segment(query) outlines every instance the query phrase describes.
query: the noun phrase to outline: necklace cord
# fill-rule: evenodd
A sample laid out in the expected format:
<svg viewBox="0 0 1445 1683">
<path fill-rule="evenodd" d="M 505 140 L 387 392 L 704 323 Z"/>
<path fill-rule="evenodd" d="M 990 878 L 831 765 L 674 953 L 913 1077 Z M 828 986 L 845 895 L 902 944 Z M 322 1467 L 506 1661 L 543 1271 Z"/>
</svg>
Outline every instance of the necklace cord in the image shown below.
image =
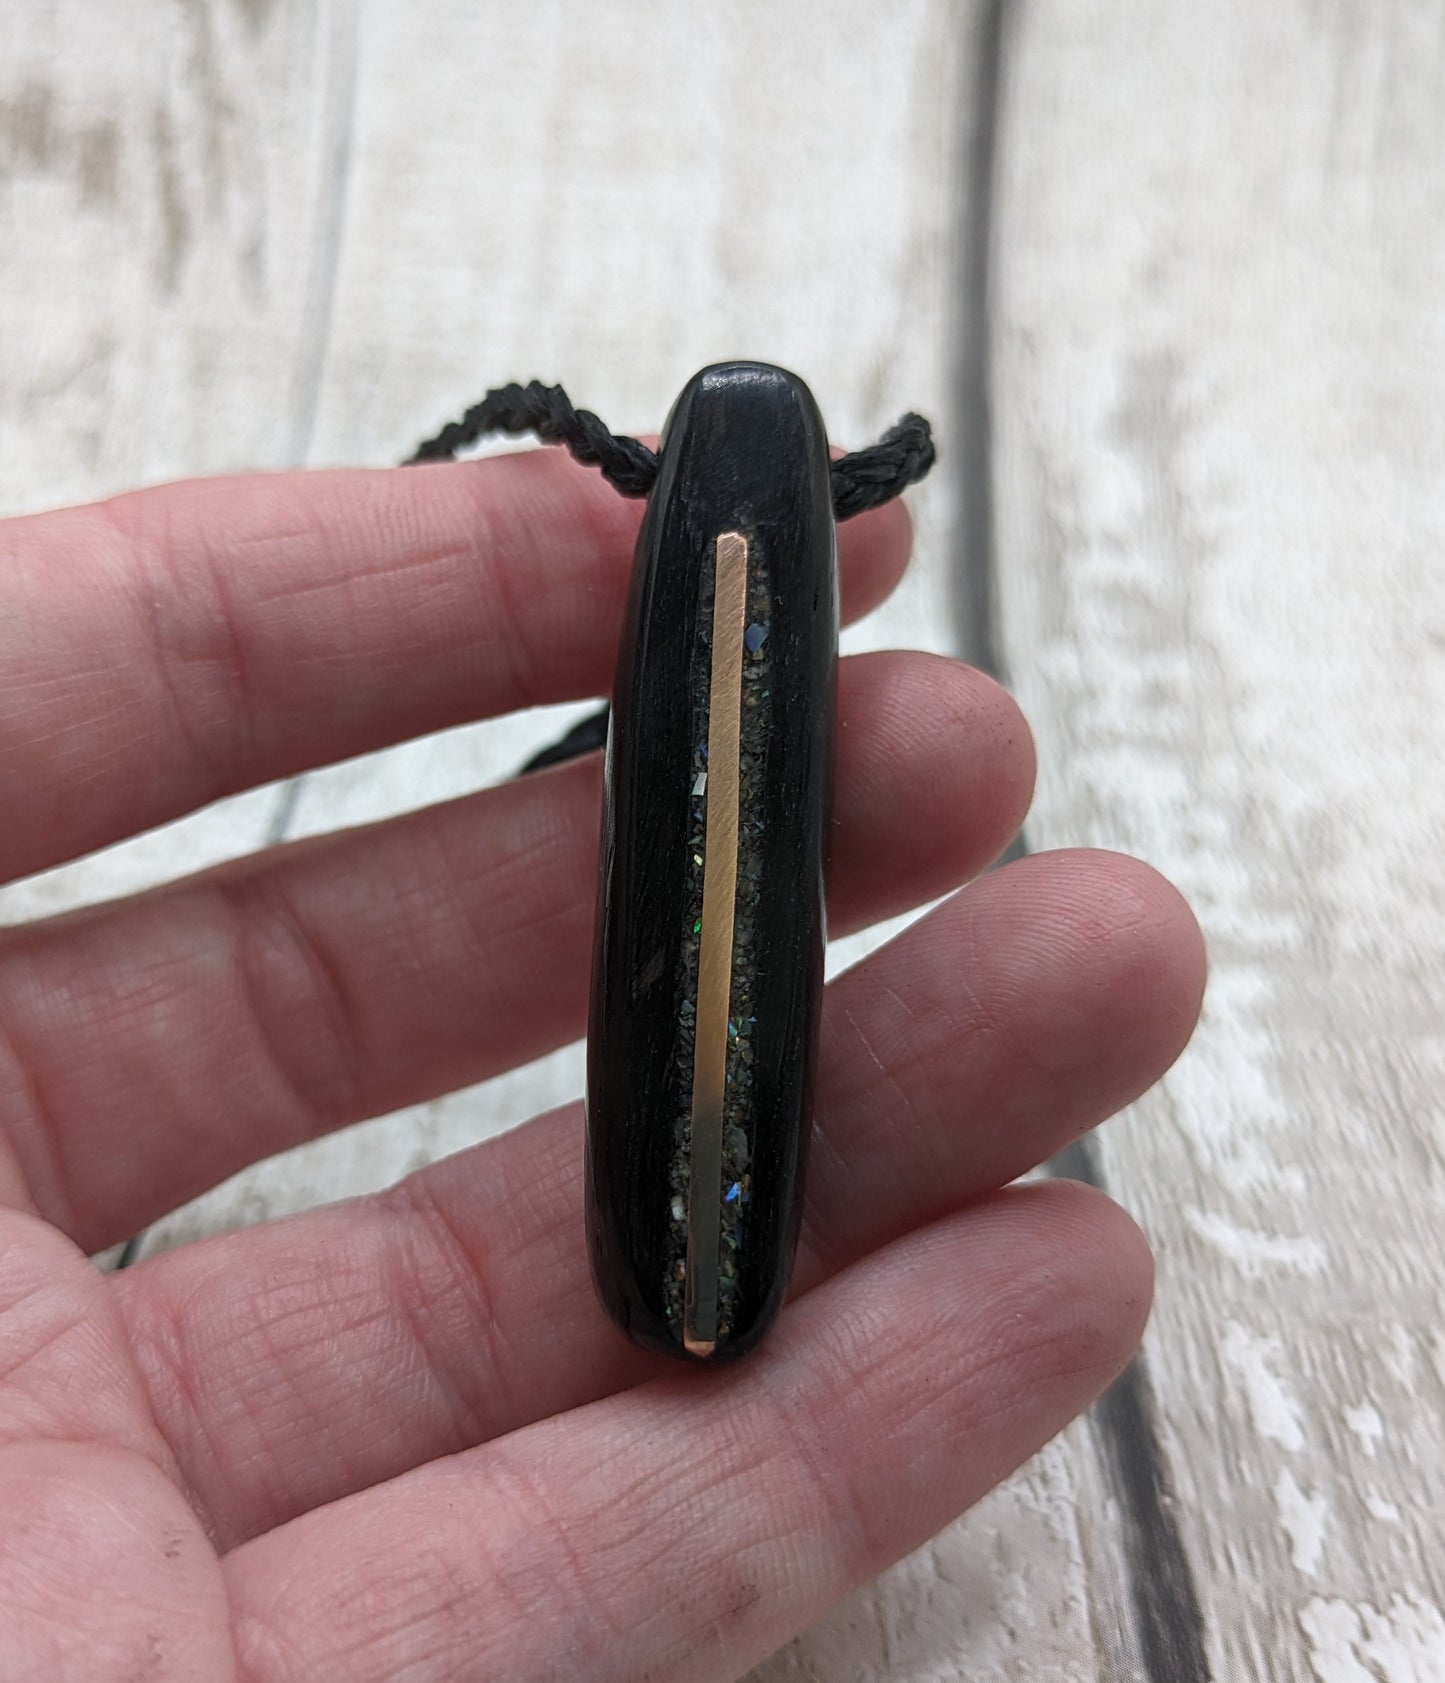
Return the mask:
<svg viewBox="0 0 1445 1683">
<path fill-rule="evenodd" d="M 658 454 L 631 436 L 615 434 L 594 413 L 574 406 L 561 386 L 547 386 L 536 380 L 524 385 L 513 383 L 489 391 L 483 399 L 418 447 L 405 465 L 448 460 L 489 433 L 534 434 L 545 443 L 563 445 L 582 465 L 595 466 L 622 495 L 641 499 L 650 493 L 658 473 Z M 829 470 L 835 518 L 843 520 L 885 504 L 929 472 L 936 457 L 928 420 L 910 411 L 874 445 L 833 460 Z M 556 764 L 605 746 L 609 715 L 606 707 L 582 720 L 557 742 L 543 748 L 521 769 L 526 773 Z"/>
<path fill-rule="evenodd" d="M 650 493 L 658 471 L 658 455 L 633 437 L 613 433 L 593 412 L 575 407 L 563 388 L 534 381 L 524 385 L 513 383 L 489 391 L 483 399 L 418 447 L 406 465 L 449 459 L 489 433 L 534 434 L 546 443 L 564 445 L 581 464 L 595 466 L 622 495 L 641 498 Z M 840 521 L 882 505 L 924 476 L 935 463 L 935 450 L 928 421 L 909 412 L 874 445 L 832 461 L 830 473 L 834 513 Z"/>
</svg>

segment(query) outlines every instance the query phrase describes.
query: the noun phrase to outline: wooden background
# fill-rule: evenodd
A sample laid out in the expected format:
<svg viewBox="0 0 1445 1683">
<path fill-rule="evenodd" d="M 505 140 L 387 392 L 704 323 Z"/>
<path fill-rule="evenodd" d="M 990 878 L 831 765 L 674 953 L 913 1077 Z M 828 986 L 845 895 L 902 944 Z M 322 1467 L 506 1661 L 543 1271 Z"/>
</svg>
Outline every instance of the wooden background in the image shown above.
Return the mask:
<svg viewBox="0 0 1445 1683">
<path fill-rule="evenodd" d="M 1177 879 L 1201 911 L 1214 966 L 1204 1028 L 1166 1084 L 1061 1166 L 1105 1183 L 1146 1225 L 1161 1257 L 1160 1298 L 1142 1361 L 1100 1406 L 978 1509 L 756 1672 L 755 1680 L 1068 1683 L 1439 1683 L 1445 1676 L 1445 1354 L 1441 1285 L 1445 784 L 1445 7 L 1436 0 L 930 0 L 607 5 L 471 0 L 49 0 L 0 23 L 0 509 L 27 510 L 176 476 L 262 466 L 388 462 L 500 378 L 557 378 L 619 428 L 654 427 L 687 374 L 712 358 L 758 354 L 804 373 L 841 441 L 865 441 L 910 405 L 938 418 L 946 464 L 917 497 L 920 561 L 908 587 L 851 645 L 908 642 L 968 653 L 1005 673 L 1035 723 L 1043 771 L 1028 844 L 1099 843 L 1139 852 Z M 577 710 L 465 729 L 243 797 L 0 895 L 8 921 L 123 892 L 265 843 L 416 806 L 503 776 Z M 358 1129 L 242 1177 L 143 1237 L 146 1249 L 377 1184 L 577 1090 L 575 1048 L 503 1080 Z"/>
</svg>

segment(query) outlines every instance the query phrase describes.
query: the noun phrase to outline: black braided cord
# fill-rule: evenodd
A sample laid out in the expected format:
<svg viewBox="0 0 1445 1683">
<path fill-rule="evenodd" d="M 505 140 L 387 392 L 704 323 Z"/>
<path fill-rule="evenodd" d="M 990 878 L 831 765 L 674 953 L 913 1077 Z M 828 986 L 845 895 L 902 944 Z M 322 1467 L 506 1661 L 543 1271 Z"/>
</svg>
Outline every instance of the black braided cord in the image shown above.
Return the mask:
<svg viewBox="0 0 1445 1683">
<path fill-rule="evenodd" d="M 533 381 L 524 386 L 513 383 L 490 391 L 481 401 L 418 448 L 408 463 L 447 460 L 488 433 L 534 434 L 547 443 L 564 445 L 580 463 L 597 467 L 617 490 L 628 497 L 646 497 L 658 472 L 658 455 L 633 437 L 613 434 L 593 412 L 575 408 L 563 388 Z M 934 464 L 935 452 L 928 420 L 910 412 L 875 445 L 833 461 L 830 471 L 835 516 L 842 520 L 882 505 L 924 476 Z"/>
<path fill-rule="evenodd" d="M 575 408 L 563 388 L 533 381 L 524 386 L 514 383 L 495 389 L 417 449 L 406 465 L 446 460 L 489 433 L 534 434 L 548 444 L 563 444 L 578 462 L 597 468 L 622 495 L 640 498 L 649 495 L 658 473 L 658 455 L 634 438 L 613 434 L 593 412 Z M 873 446 L 833 460 L 830 470 L 834 514 L 840 521 L 880 506 L 923 477 L 935 463 L 935 452 L 928 420 L 909 412 Z M 558 741 L 545 747 L 522 767 L 524 774 L 561 763 L 605 745 L 610 711 L 606 707 L 584 719 Z"/>
</svg>

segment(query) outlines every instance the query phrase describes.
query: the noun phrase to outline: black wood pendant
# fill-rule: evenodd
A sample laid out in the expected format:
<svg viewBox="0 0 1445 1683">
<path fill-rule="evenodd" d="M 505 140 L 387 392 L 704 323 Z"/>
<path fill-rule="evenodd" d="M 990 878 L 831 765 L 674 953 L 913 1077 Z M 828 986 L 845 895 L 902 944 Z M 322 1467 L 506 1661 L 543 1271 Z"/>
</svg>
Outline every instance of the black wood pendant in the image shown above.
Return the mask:
<svg viewBox="0 0 1445 1683">
<path fill-rule="evenodd" d="M 798 1235 L 820 1006 L 838 607 L 834 522 L 880 507 L 929 472 L 936 458 L 928 421 L 909 412 L 873 446 L 832 461 L 812 394 L 796 377 L 769 365 L 739 361 L 703 370 L 681 394 L 657 454 L 540 381 L 498 386 L 416 449 L 410 462 L 444 461 L 490 432 L 533 433 L 599 470 L 623 496 L 647 497 L 611 707 L 529 762 L 528 771 L 589 750 L 607 726 L 606 803 L 588 1049 L 587 1217 L 594 1278 L 609 1313 L 639 1343 L 689 1360 L 728 1360 L 754 1347 L 781 1307 Z"/>
<path fill-rule="evenodd" d="M 731 363 L 704 370 L 684 389 L 664 433 L 658 474 L 641 531 L 613 695 L 588 1054 L 588 1230 L 594 1277 L 607 1311 L 638 1343 L 689 1359 L 722 1360 L 747 1353 L 767 1330 L 783 1301 L 797 1238 L 812 1104 L 825 937 L 824 889 L 838 621 L 836 547 L 826 430 L 809 391 L 794 375 L 760 363 Z"/>
</svg>

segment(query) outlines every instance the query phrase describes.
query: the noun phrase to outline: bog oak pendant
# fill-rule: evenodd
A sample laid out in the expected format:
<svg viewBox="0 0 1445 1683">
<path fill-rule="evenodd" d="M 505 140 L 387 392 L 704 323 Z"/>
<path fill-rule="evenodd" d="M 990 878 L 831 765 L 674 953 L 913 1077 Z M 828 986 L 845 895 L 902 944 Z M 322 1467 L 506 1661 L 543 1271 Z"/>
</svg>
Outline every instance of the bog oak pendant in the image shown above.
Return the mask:
<svg viewBox="0 0 1445 1683">
<path fill-rule="evenodd" d="M 686 1359 L 720 1361 L 747 1353 L 763 1336 L 783 1301 L 797 1239 L 812 1102 L 825 935 L 824 886 L 838 618 L 836 548 L 826 433 L 810 392 L 793 374 L 759 363 L 731 363 L 704 370 L 684 390 L 669 421 L 638 546 L 612 701 L 588 1055 L 587 1215 L 594 1280 L 607 1311 L 636 1342 Z"/>
</svg>

